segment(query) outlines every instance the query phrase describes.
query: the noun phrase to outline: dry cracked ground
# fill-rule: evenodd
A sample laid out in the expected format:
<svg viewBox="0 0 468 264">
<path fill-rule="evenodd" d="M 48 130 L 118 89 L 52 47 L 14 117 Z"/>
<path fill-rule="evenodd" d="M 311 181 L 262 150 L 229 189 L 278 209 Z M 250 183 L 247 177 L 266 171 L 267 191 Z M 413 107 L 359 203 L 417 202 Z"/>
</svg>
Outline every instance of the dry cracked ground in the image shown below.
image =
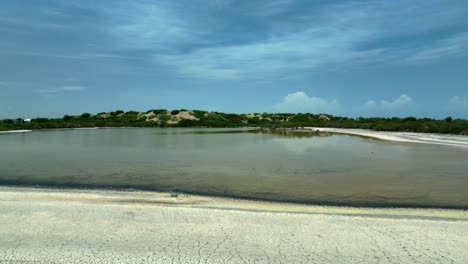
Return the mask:
<svg viewBox="0 0 468 264">
<path fill-rule="evenodd" d="M 276 204 L 190 196 L 171 197 L 167 194 L 143 192 L 87 191 L 68 191 L 1 187 L 0 192 L 0 263 L 215 263 L 468 263 L 468 216 L 466 211 L 407 209 L 365 209 Z"/>
</svg>

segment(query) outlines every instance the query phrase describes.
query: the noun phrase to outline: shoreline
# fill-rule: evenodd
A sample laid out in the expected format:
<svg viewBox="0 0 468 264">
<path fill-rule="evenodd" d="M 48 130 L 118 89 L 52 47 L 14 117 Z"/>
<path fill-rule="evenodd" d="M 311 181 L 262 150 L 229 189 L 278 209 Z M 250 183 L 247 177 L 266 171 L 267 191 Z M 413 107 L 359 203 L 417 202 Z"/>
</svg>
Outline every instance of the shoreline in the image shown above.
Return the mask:
<svg viewBox="0 0 468 264">
<path fill-rule="evenodd" d="M 137 127 L 127 126 L 124 126 L 120 127 L 90 127 L 68 128 L 53 128 L 47 129 L 25 130 L 14 130 L 0 131 L 0 134 L 4 134 L 27 133 L 31 132 L 52 131 L 57 131 L 80 130 L 87 130 L 110 129 L 152 129 L 156 128 L 161 129 L 175 128 L 186 129 L 196 128 L 213 129 L 243 129 L 247 130 L 252 129 L 252 130 L 257 129 L 259 129 L 259 127 L 249 127 L 245 126 L 233 127 Z"/>
<path fill-rule="evenodd" d="M 463 135 L 443 134 L 407 132 L 378 131 L 362 129 L 337 128 L 327 127 L 303 127 L 302 129 L 298 129 L 294 131 L 298 131 L 311 132 L 316 131 L 347 135 L 358 136 L 370 138 L 387 141 L 407 143 L 417 143 L 438 145 L 464 148 L 468 149 L 468 136 Z M 138 128 L 149 128 L 147 127 L 86 127 L 84 128 L 58 128 L 52 129 L 30 130 L 18 130 L 0 131 L 0 134 L 5 134 L 28 133 L 38 131 L 86 130 L 107 129 Z M 259 127 L 227 127 L 225 128 L 252 129 L 259 129 Z M 182 128 L 203 128 L 210 129 L 213 127 L 179 127 Z"/>
<path fill-rule="evenodd" d="M 33 132 L 33 130 L 9 130 L 5 131 L 0 131 L 0 134 L 7 134 L 22 133 L 26 133 Z"/>
<path fill-rule="evenodd" d="M 421 207 L 366 207 L 296 203 L 286 202 L 226 197 L 192 194 L 132 189 L 70 188 L 15 186 L 0 186 L 0 197 L 9 195 L 20 201 L 26 201 L 25 197 L 33 197 L 35 202 L 46 201 L 50 200 L 98 204 L 140 204 L 160 206 L 187 207 L 203 209 L 234 210 L 240 211 L 285 213 L 304 214 L 330 214 L 335 215 L 384 217 L 437 219 L 458 220 L 468 221 L 468 209 Z"/>
<path fill-rule="evenodd" d="M 77 190 L 0 187 L 0 263 L 7 263 L 145 263 L 361 263 L 365 262 L 394 263 L 467 263 L 468 212 L 464 210 L 433 209 L 361 208 L 298 205 L 187 195 L 174 196 L 169 193 L 162 193 L 137 191 Z"/>
<path fill-rule="evenodd" d="M 450 204 L 430 204 L 412 203 L 392 202 L 364 201 L 357 201 L 351 202 L 347 201 L 313 200 L 270 198 L 254 196 L 200 192 L 182 190 L 178 189 L 172 190 L 134 186 L 115 186 L 101 185 L 67 184 L 42 184 L 38 183 L 20 184 L 13 182 L 2 181 L 0 184 L 0 192 L 3 188 L 33 190 L 47 190 L 53 192 L 85 192 L 108 193 L 114 192 L 119 193 L 130 193 L 169 194 L 181 196 L 199 197 L 203 197 L 215 200 L 238 201 L 242 201 L 252 203 L 278 204 L 290 206 L 346 208 L 368 209 L 372 210 L 379 209 L 397 209 L 410 210 L 414 209 L 419 210 L 451 210 L 468 211 L 468 207 L 461 204 L 456 205 Z"/>
<path fill-rule="evenodd" d="M 460 135 L 427 133 L 407 132 L 373 131 L 375 130 L 355 129 L 333 128 L 327 127 L 304 127 L 304 131 L 314 131 L 318 130 L 321 132 L 328 132 L 338 134 L 367 137 L 387 141 L 407 143 L 415 143 L 430 144 L 464 148 L 468 148 L 468 136 Z"/>
</svg>

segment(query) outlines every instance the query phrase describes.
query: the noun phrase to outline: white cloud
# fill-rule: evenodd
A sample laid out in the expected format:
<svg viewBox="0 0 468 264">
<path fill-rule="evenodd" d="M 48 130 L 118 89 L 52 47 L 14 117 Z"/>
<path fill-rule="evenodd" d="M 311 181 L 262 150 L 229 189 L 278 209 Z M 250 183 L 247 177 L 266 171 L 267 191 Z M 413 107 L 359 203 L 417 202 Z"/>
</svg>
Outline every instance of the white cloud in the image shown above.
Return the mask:
<svg viewBox="0 0 468 264">
<path fill-rule="evenodd" d="M 303 113 L 307 112 L 314 113 L 328 113 L 337 111 L 339 107 L 337 100 L 329 100 L 319 97 L 314 97 L 308 96 L 305 92 L 299 91 L 297 92 L 288 94 L 287 96 L 283 98 L 283 101 L 275 106 L 275 111 L 282 112 L 290 112 L 297 113 L 301 112 Z"/>
<path fill-rule="evenodd" d="M 384 109 L 397 109 L 408 106 L 410 104 L 413 102 L 413 99 L 407 95 L 406 94 L 402 94 L 401 96 L 396 99 L 392 101 L 384 101 L 386 100 L 381 101 L 381 107 Z"/>
<path fill-rule="evenodd" d="M 378 106 L 377 102 L 373 100 L 370 100 L 366 102 L 363 107 L 366 108 L 377 108 Z"/>
<path fill-rule="evenodd" d="M 454 96 L 453 97 L 449 99 L 449 108 L 456 110 L 461 110 L 468 111 L 468 97 L 464 97 Z"/>
<path fill-rule="evenodd" d="M 57 87 L 48 89 L 44 89 L 36 90 L 37 92 L 47 94 L 59 93 L 66 92 L 81 92 L 87 90 L 88 88 L 84 86 L 60 86 L 62 87 Z"/>
<path fill-rule="evenodd" d="M 370 100 L 366 102 L 363 106 L 363 108 L 367 109 L 382 110 L 396 110 L 404 108 L 409 106 L 413 103 L 413 99 L 409 96 L 405 94 L 403 94 L 399 96 L 399 97 L 392 101 L 382 100 L 379 102 L 374 101 L 376 100 Z"/>
</svg>

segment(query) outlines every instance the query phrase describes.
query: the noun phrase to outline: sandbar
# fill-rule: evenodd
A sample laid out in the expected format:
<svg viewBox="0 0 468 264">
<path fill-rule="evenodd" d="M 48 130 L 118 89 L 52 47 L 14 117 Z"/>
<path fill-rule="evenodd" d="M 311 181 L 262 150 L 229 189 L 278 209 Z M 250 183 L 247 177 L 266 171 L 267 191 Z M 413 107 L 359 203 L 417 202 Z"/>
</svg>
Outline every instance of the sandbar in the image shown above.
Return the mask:
<svg viewBox="0 0 468 264">
<path fill-rule="evenodd" d="M 382 140 L 399 142 L 416 143 L 432 144 L 468 148 L 468 136 L 462 135 L 442 134 L 426 133 L 404 132 L 398 132 L 378 131 L 362 129 L 329 128 L 327 127 L 304 127 L 304 129 L 309 130 L 334 133 L 360 136 L 378 139 Z"/>
</svg>

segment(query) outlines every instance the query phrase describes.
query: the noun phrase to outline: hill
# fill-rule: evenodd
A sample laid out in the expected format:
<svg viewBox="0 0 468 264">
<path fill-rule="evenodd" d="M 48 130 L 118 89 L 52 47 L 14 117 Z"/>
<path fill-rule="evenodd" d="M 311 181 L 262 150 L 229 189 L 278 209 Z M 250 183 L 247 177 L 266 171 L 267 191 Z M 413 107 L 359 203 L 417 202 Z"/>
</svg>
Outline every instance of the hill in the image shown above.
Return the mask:
<svg viewBox="0 0 468 264">
<path fill-rule="evenodd" d="M 62 118 L 35 118 L 30 120 L 16 119 L 10 119 L 0 120 L 0 130 L 33 129 L 31 130 L 62 128 L 109 127 L 238 127 L 243 126 L 275 128 L 292 128 L 309 126 L 343 128 L 357 128 L 381 131 L 399 131 L 433 133 L 444 133 L 468 135 L 468 121 L 463 119 L 453 119 L 449 117 L 442 120 L 427 118 L 418 119 L 413 117 L 400 118 L 396 117 L 390 118 L 351 118 L 322 114 L 300 113 L 262 113 L 240 114 L 181 109 L 179 110 L 154 109 L 144 112 L 130 111 L 126 112 L 121 110 L 94 114 L 87 113 L 77 116 L 66 115 Z"/>
</svg>

